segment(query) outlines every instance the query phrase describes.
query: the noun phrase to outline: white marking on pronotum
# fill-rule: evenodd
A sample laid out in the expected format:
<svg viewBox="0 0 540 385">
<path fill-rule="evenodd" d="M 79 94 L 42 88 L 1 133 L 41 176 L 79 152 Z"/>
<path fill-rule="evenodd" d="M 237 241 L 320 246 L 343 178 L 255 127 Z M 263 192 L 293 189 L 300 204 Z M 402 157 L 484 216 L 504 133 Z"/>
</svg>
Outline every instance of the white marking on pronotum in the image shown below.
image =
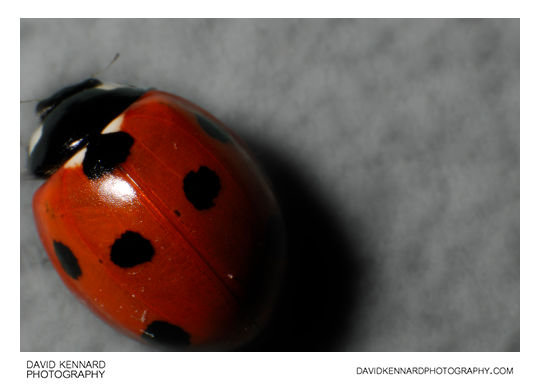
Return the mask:
<svg viewBox="0 0 540 385">
<path fill-rule="evenodd" d="M 73 168 L 82 165 L 86 152 L 86 147 L 85 147 L 79 151 L 63 165 L 68 168 Z M 124 114 L 121 114 L 106 126 L 101 133 L 104 134 L 121 131 L 120 130 L 124 117 Z M 42 126 L 40 126 L 33 135 L 30 142 L 30 153 L 34 147 L 31 146 L 35 146 L 34 140 L 37 141 L 41 135 Z M 70 148 L 76 146 L 80 143 L 82 139 L 80 139 L 70 144 Z M 36 136 L 37 133 L 37 139 L 34 139 L 34 136 Z"/>
<path fill-rule="evenodd" d="M 65 169 L 66 168 L 74 168 L 78 166 L 82 165 L 86 151 L 86 147 L 79 151 L 71 158 L 64 164 Z"/>
<path fill-rule="evenodd" d="M 96 89 L 109 90 L 113 90 L 119 88 L 124 88 L 129 86 L 127 86 L 115 83 L 104 83 L 95 87 Z"/>
<path fill-rule="evenodd" d="M 29 143 L 29 151 L 28 149 L 29 154 L 31 154 L 36 145 L 40 138 L 41 138 L 43 129 L 43 125 L 41 124 L 34 132 L 31 137 Z"/>
<path fill-rule="evenodd" d="M 103 129 L 101 133 L 104 134 L 116 132 L 120 131 L 124 117 L 124 114 L 121 114 L 112 121 Z"/>
<path fill-rule="evenodd" d="M 148 310 L 144 310 L 143 315 L 142 313 L 141 319 L 140 319 L 142 323 L 144 323 L 146 319 L 147 311 Z"/>
</svg>

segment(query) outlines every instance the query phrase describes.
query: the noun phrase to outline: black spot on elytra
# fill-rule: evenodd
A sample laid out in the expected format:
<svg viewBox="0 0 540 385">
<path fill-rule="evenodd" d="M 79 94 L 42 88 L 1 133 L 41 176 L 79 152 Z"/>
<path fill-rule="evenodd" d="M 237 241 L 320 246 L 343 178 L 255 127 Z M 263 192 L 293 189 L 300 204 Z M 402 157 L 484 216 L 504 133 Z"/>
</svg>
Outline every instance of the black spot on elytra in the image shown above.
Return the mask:
<svg viewBox="0 0 540 385">
<path fill-rule="evenodd" d="M 229 135 L 222 129 L 209 119 L 199 114 L 195 114 L 198 123 L 208 135 L 217 140 L 221 142 L 226 143 L 230 141 Z"/>
<path fill-rule="evenodd" d="M 197 172 L 191 171 L 185 176 L 183 183 L 183 187 L 186 198 L 190 201 L 197 210 L 202 210 L 210 208 L 214 206 L 213 199 L 217 197 L 221 187 L 219 178 L 217 174 L 206 166 L 201 166 Z"/>
<path fill-rule="evenodd" d="M 70 248 L 60 242 L 54 241 L 53 244 L 55 252 L 62 268 L 70 277 L 74 279 L 78 279 L 82 274 L 79 264 L 77 259 L 73 253 Z"/>
<path fill-rule="evenodd" d="M 154 254 L 154 249 L 150 241 L 141 236 L 140 234 L 132 231 L 126 231 L 120 238 L 116 239 L 111 248 L 111 261 L 118 266 L 124 268 L 129 268 L 151 260 Z"/>
<path fill-rule="evenodd" d="M 125 161 L 130 152 L 130 149 L 133 144 L 134 140 L 128 133 L 122 132 L 115 132 L 113 133 L 99 135 L 89 142 L 83 162 L 83 171 L 89 179 L 97 179 L 107 173 L 112 172 L 117 165 Z"/>
<path fill-rule="evenodd" d="M 190 335 L 180 327 L 164 321 L 153 321 L 146 329 L 141 336 L 148 340 L 154 341 L 165 345 L 186 346 L 190 344 Z"/>
<path fill-rule="evenodd" d="M 179 217 L 181 216 L 181 214 L 178 210 L 174 210 L 174 214 Z"/>
</svg>

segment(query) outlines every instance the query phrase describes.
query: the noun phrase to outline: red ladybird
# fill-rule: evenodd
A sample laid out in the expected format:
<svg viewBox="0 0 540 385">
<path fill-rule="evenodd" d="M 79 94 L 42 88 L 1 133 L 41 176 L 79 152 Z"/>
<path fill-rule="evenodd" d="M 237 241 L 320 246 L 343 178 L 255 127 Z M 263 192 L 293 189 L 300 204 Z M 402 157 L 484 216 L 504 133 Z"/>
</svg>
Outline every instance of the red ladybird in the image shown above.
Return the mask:
<svg viewBox="0 0 540 385">
<path fill-rule="evenodd" d="M 283 235 L 280 211 L 269 185 L 238 138 L 212 115 L 181 97 L 155 90 L 144 90 L 132 87 L 104 85 L 94 78 L 66 88 L 39 103 L 37 107 L 42 123 L 31 139 L 29 166 L 34 175 L 49 178 L 34 194 L 33 207 L 38 233 L 52 262 L 67 287 L 96 313 L 111 324 L 134 337 L 158 341 L 178 347 L 231 348 L 252 339 L 268 318 L 278 285 L 283 257 Z"/>
</svg>

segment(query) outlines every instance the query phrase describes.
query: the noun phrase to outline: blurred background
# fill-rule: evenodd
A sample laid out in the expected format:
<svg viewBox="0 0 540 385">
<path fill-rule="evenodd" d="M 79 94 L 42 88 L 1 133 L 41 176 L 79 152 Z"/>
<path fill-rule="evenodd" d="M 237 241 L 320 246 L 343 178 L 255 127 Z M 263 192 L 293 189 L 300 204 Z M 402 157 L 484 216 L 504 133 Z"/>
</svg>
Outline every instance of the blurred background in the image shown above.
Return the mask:
<svg viewBox="0 0 540 385">
<path fill-rule="evenodd" d="M 40 99 L 71 83 L 75 83 L 103 69 L 118 52 L 119 60 L 98 77 L 105 81 L 157 88 L 183 96 L 213 113 L 246 141 L 273 182 L 287 221 L 289 244 L 289 269 L 282 296 L 269 328 L 244 351 L 519 351 L 519 20 L 293 20 L 258 20 L 21 19 L 21 99 Z M 21 351 L 149 351 L 155 349 L 127 338 L 98 319 L 68 292 L 53 269 L 38 238 L 31 211 L 32 194 L 42 181 L 33 179 L 26 169 L 26 148 L 31 134 L 38 124 L 33 102 L 21 104 Z"/>
</svg>

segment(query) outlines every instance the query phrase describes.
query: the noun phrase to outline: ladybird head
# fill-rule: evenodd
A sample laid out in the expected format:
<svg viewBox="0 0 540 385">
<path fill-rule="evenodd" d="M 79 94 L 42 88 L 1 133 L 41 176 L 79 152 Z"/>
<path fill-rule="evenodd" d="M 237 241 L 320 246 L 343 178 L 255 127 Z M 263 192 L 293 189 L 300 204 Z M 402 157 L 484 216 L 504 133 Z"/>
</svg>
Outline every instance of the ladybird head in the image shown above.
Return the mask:
<svg viewBox="0 0 540 385">
<path fill-rule="evenodd" d="M 94 78 L 90 78 L 80 83 L 63 88 L 49 97 L 37 104 L 36 111 L 40 118 L 41 124 L 31 137 L 29 147 L 29 169 L 35 175 L 41 177 L 50 176 L 77 152 L 86 146 L 92 138 L 98 137 L 105 127 L 145 92 L 145 90 L 128 86 L 108 85 Z"/>
</svg>

